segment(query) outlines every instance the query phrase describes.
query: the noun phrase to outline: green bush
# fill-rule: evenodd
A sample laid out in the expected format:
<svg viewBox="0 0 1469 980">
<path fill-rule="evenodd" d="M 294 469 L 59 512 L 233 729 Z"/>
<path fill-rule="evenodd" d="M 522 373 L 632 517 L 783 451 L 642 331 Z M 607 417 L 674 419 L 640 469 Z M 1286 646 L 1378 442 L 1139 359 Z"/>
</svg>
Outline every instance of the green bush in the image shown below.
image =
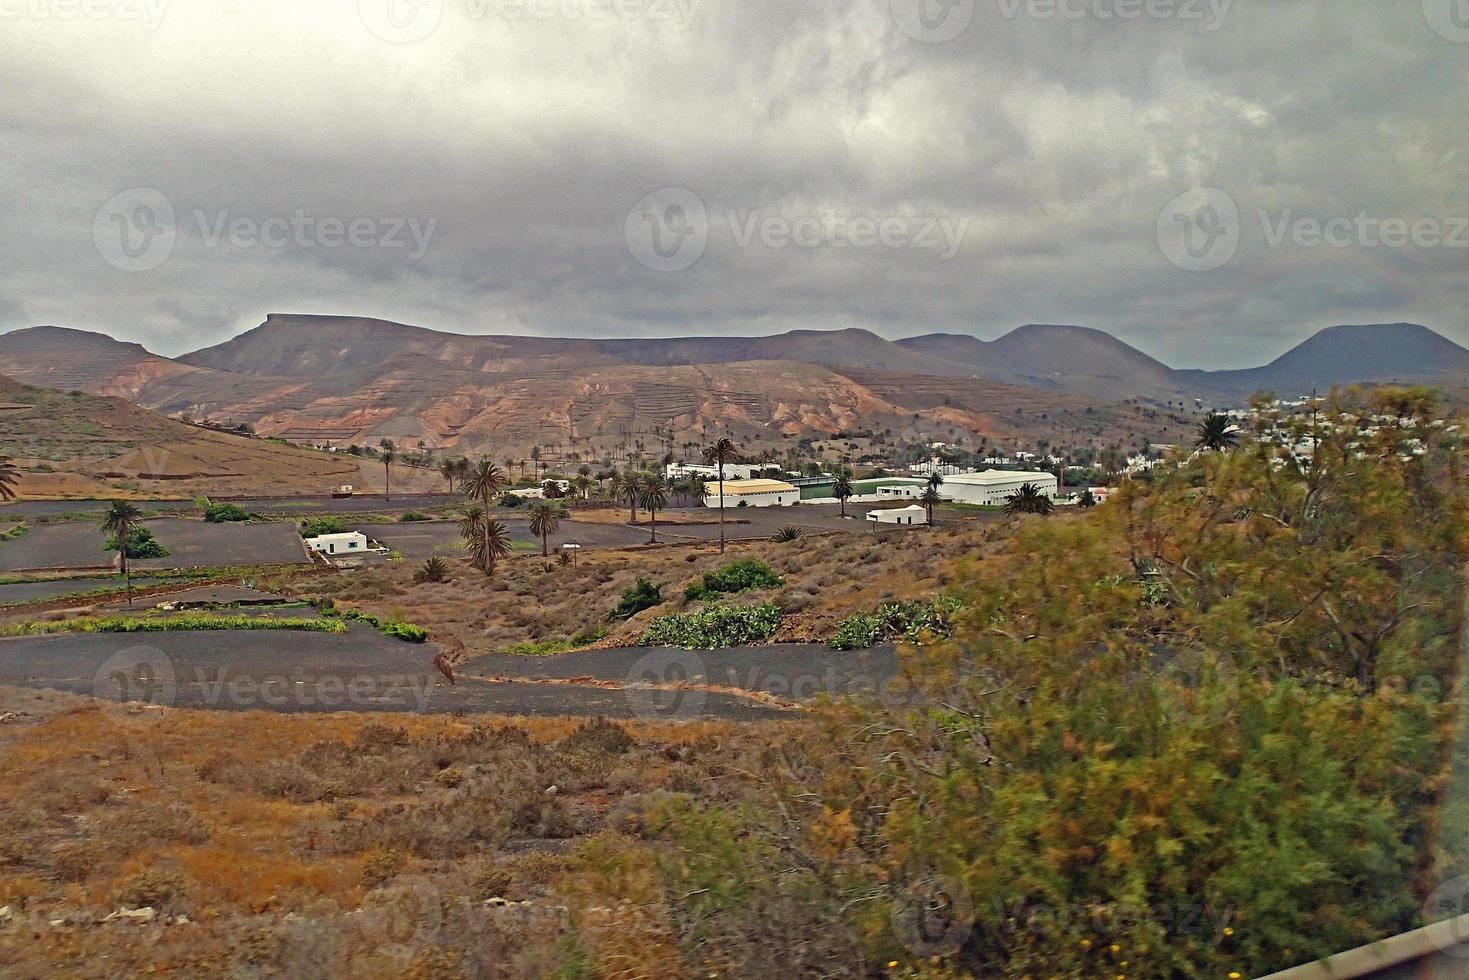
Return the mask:
<svg viewBox="0 0 1469 980">
<path fill-rule="evenodd" d="M 746 558 L 736 560 L 711 573 L 706 573 L 699 582 L 690 585 L 685 592 L 685 600 L 690 601 L 709 600 L 723 595 L 734 594 L 753 589 L 778 588 L 784 586 L 784 580 L 779 576 L 764 562 L 753 558 Z"/>
<path fill-rule="evenodd" d="M 277 618 L 269 616 L 226 616 L 182 615 L 183 616 L 82 618 L 45 622 L 35 622 L 16 624 L 0 629 L 0 635 L 17 636 L 76 632 L 95 633 L 134 633 L 180 631 L 231 631 L 286 630 L 332 633 L 344 633 L 347 627 L 340 620 L 321 618 Z"/>
<path fill-rule="evenodd" d="M 433 521 L 433 516 L 417 511 L 409 511 L 401 515 L 397 520 L 402 523 L 423 522 Z"/>
<path fill-rule="evenodd" d="M 349 609 L 340 611 L 339 616 L 345 620 L 362 622 L 391 637 L 414 643 L 424 643 L 427 639 L 430 633 L 421 627 L 408 623 L 385 621 L 374 615 L 354 610 Z"/>
<path fill-rule="evenodd" d="M 917 642 L 926 634 L 941 638 L 951 636 L 953 614 L 962 606 L 957 599 L 942 596 L 929 600 L 916 600 L 883 604 L 871 612 L 859 612 L 845 619 L 838 627 L 829 645 L 836 650 L 849 650 L 870 647 L 878 643 L 899 638 Z"/>
<path fill-rule="evenodd" d="M 644 610 L 658 605 L 664 602 L 661 587 L 640 576 L 635 584 L 624 591 L 618 604 L 609 614 L 608 619 L 614 621 L 624 621 Z"/>
<path fill-rule="evenodd" d="M 250 520 L 255 517 L 234 503 L 221 503 L 208 505 L 204 511 L 204 519 L 211 523 L 241 522 Z"/>
<path fill-rule="evenodd" d="M 151 530 L 146 527 L 137 527 L 130 533 L 127 544 L 127 556 L 129 560 L 161 558 L 169 556 L 170 552 L 156 541 Z M 116 536 L 109 536 L 103 547 L 104 551 L 116 552 L 118 548 L 118 540 Z"/>
<path fill-rule="evenodd" d="M 345 533 L 348 529 L 344 519 L 337 516 L 326 516 L 303 519 L 300 526 L 300 533 L 303 538 L 315 537 L 327 534 Z"/>
<path fill-rule="evenodd" d="M 413 579 L 415 583 L 440 583 L 448 580 L 449 566 L 442 558 L 435 556 L 426 560 L 415 573 Z"/>
<path fill-rule="evenodd" d="M 506 492 L 500 500 L 500 506 L 513 509 L 519 506 L 524 502 L 524 498 L 516 494 Z"/>
<path fill-rule="evenodd" d="M 639 638 L 639 646 L 673 646 L 691 649 L 712 649 L 755 642 L 767 639 L 774 634 L 780 623 L 781 611 L 773 602 L 749 606 L 732 606 L 714 605 L 693 613 L 672 614 L 656 618 Z"/>
</svg>

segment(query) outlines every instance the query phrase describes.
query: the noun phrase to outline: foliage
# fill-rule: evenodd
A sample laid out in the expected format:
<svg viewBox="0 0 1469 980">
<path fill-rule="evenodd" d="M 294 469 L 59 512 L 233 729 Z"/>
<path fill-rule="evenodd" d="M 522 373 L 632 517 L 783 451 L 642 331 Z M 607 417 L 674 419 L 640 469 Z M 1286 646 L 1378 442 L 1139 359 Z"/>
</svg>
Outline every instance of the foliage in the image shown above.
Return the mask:
<svg viewBox="0 0 1469 980">
<path fill-rule="evenodd" d="M 779 576 L 764 562 L 754 558 L 744 558 L 730 562 L 714 572 L 706 573 L 699 582 L 691 584 L 685 591 L 685 601 L 708 600 L 753 589 L 780 588 L 785 584 L 784 579 Z"/>
<path fill-rule="evenodd" d="M 1211 413 L 1199 424 L 1196 442 L 1198 448 L 1213 451 L 1222 451 L 1234 448 L 1238 443 L 1238 429 L 1230 417 L 1220 413 Z"/>
<path fill-rule="evenodd" d="M 90 633 L 130 633 L 184 631 L 225 631 L 290 630 L 312 632 L 341 633 L 346 631 L 346 626 L 338 620 L 326 618 L 254 616 L 186 615 L 149 617 L 85 617 L 63 620 L 14 624 L 0 628 L 0 635 L 16 636 L 79 632 Z"/>
<path fill-rule="evenodd" d="M 204 510 L 203 517 L 206 522 L 215 523 L 242 522 L 252 520 L 254 516 L 237 505 L 232 503 L 209 504 Z"/>
<path fill-rule="evenodd" d="M 140 524 L 129 532 L 127 543 L 127 559 L 151 559 L 168 557 L 170 552 L 155 539 L 152 530 Z M 114 552 L 119 548 L 118 538 L 114 535 L 106 539 L 102 550 Z"/>
<path fill-rule="evenodd" d="M 525 502 L 525 498 L 519 495 L 513 493 L 507 492 L 500 499 L 500 506 L 510 509 L 513 509 L 520 506 Z"/>
<path fill-rule="evenodd" d="M 402 514 L 397 520 L 401 523 L 428 522 L 434 519 L 431 515 L 416 511 L 409 511 Z"/>
<path fill-rule="evenodd" d="M 697 896 L 685 913 L 705 963 L 753 957 L 722 921 L 763 928 L 758 882 L 806 880 L 811 907 L 834 905 L 873 963 L 924 959 L 927 976 L 1256 976 L 1421 926 L 1421 895 L 1467 869 L 1450 856 L 1463 853 L 1459 825 L 1438 813 L 1453 703 L 1431 693 L 1455 690 L 1463 595 L 1461 570 L 1469 537 L 1456 431 L 1420 419 L 1358 427 L 1393 395 L 1376 393 L 1365 412 L 1329 427 L 1307 458 L 1292 454 L 1298 433 L 1158 469 L 1151 484 L 1129 483 L 1088 519 L 1020 525 L 1007 554 L 959 582 L 953 641 L 904 650 L 907 695 L 827 708 L 821 758 L 786 754 L 787 781 L 738 811 L 695 808 L 659 828 L 673 847 L 665 873 L 673 894 Z M 932 881 L 958 901 L 920 902 L 932 920 L 919 936 L 955 939 L 906 949 L 896 928 Z"/>
<path fill-rule="evenodd" d="M 349 530 L 345 519 L 338 516 L 324 516 L 303 519 L 300 526 L 300 533 L 303 538 L 318 537 L 324 535 L 345 533 Z"/>
<path fill-rule="evenodd" d="M 626 620 L 646 609 L 659 605 L 664 601 L 660 587 L 644 577 L 639 577 L 633 585 L 624 591 L 619 602 L 609 614 L 608 619 L 612 621 Z"/>
<path fill-rule="evenodd" d="M 756 642 L 770 638 L 779 626 L 781 615 L 779 607 L 771 602 L 748 606 L 713 605 L 694 613 L 671 614 L 654 619 L 638 640 L 640 646 L 673 646 L 691 649 L 713 649 Z"/>
<path fill-rule="evenodd" d="M 773 534 L 771 540 L 776 543 L 788 543 L 796 541 L 803 537 L 805 532 L 801 527 L 795 526 L 786 526 L 781 528 Z"/>
<path fill-rule="evenodd" d="M 1010 515 L 1031 514 L 1044 516 L 1052 513 L 1055 506 L 1049 496 L 1040 491 L 1034 484 L 1026 483 L 1021 486 L 1017 492 L 1008 496 L 1004 505 L 1004 512 Z"/>
<path fill-rule="evenodd" d="M 933 599 L 884 603 L 871 612 L 858 612 L 840 623 L 829 645 L 835 650 L 849 650 L 869 647 L 898 638 L 918 643 L 923 639 L 946 638 L 951 635 L 955 616 L 962 607 L 960 601 L 951 597 L 941 596 Z"/>
<path fill-rule="evenodd" d="M 414 624 L 384 620 L 374 615 L 356 610 L 348 609 L 336 614 L 327 611 L 325 615 L 340 615 L 341 619 L 362 622 L 373 627 L 385 635 L 411 643 L 423 643 L 429 638 L 429 631 Z"/>
<path fill-rule="evenodd" d="M 440 583 L 447 580 L 449 571 L 447 562 L 442 558 L 435 556 L 427 559 L 414 574 L 414 582 L 419 584 L 428 583 Z"/>
</svg>

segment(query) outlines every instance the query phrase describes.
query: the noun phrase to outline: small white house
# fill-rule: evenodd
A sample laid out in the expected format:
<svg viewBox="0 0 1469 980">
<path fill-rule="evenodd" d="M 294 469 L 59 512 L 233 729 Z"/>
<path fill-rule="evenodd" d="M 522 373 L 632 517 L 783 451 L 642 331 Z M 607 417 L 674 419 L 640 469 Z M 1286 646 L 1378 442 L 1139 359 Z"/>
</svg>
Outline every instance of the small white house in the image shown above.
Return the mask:
<svg viewBox="0 0 1469 980">
<path fill-rule="evenodd" d="M 383 549 L 371 549 L 369 540 L 365 534 L 356 531 L 350 532 L 327 534 L 305 539 L 305 544 L 313 551 L 329 557 L 356 556 L 382 552 Z"/>
<path fill-rule="evenodd" d="M 868 521 L 878 524 L 905 525 L 928 525 L 927 511 L 923 506 L 912 505 L 904 508 L 871 510 L 866 515 Z"/>
<path fill-rule="evenodd" d="M 783 481 L 768 479 L 731 480 L 727 479 L 723 483 L 725 507 L 760 507 L 794 505 L 800 503 L 800 489 Z M 705 507 L 716 508 L 720 506 L 719 483 L 706 483 Z"/>
</svg>

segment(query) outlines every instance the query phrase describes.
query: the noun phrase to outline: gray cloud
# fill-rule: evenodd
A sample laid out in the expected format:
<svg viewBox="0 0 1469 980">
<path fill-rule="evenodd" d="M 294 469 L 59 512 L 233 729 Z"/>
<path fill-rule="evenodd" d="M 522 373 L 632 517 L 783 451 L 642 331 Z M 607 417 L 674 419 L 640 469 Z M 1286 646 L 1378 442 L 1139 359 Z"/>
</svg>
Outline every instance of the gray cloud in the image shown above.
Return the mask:
<svg viewBox="0 0 1469 980">
<path fill-rule="evenodd" d="M 1180 367 L 1257 364 L 1324 325 L 1414 319 L 1468 343 L 1469 248 L 1269 242 L 1279 220 L 1469 218 L 1469 139 L 1456 121 L 1469 93 L 1469 31 L 1461 44 L 1434 31 L 1419 0 L 1383 4 L 1225 3 L 1221 22 L 1196 0 L 975 0 L 968 28 L 946 43 L 922 43 L 903 31 L 910 0 L 647 0 L 632 17 L 598 15 L 619 0 L 527 0 L 540 17 L 502 0 L 425 0 L 442 20 L 420 41 L 393 44 L 372 33 L 391 0 L 170 0 L 153 27 L 132 15 L 164 0 L 97 0 L 107 17 L 73 16 L 77 0 L 0 0 L 0 269 L 0 330 L 46 322 L 108 331 L 170 354 L 217 342 L 276 311 L 368 314 L 446 329 L 582 335 L 772 332 L 797 327 L 864 326 L 891 337 L 948 329 L 991 337 L 1026 321 L 1097 325 Z M 1240 212 L 1239 247 L 1220 269 L 1187 273 L 1169 261 L 1155 231 L 1164 206 L 1182 192 L 1205 185 L 1225 192 Z M 640 265 L 623 234 L 630 207 L 665 186 L 692 190 L 708 213 L 708 245 L 692 267 L 665 273 Z M 176 211 L 176 240 L 166 261 L 144 272 L 116 269 L 94 245 L 94 220 L 112 196 L 136 186 L 161 191 Z M 326 246 L 320 229 L 274 246 L 212 232 L 242 218 L 247 230 L 300 212 L 304 219 L 370 222 L 374 244 Z M 424 256 L 380 243 L 397 218 L 435 224 Z M 928 217 L 964 227 L 956 253 L 910 244 Z M 904 243 L 852 247 L 861 219 L 900 224 Z M 785 244 L 780 228 L 814 234 L 812 246 Z M 1140 8 L 1138 19 L 1100 16 Z"/>
</svg>

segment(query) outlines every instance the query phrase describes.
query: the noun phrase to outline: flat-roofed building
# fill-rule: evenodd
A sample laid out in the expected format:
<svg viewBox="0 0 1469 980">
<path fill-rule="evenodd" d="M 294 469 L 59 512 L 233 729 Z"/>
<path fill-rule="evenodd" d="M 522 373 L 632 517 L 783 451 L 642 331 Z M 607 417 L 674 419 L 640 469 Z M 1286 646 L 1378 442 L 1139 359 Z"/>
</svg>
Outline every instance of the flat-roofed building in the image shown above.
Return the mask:
<svg viewBox="0 0 1469 980">
<path fill-rule="evenodd" d="M 800 500 L 800 489 L 781 480 L 761 479 L 727 480 L 723 482 L 725 508 L 742 506 L 751 507 L 784 506 L 797 504 Z M 706 483 L 705 507 L 716 508 L 720 506 L 719 486 L 717 482 Z"/>
</svg>

